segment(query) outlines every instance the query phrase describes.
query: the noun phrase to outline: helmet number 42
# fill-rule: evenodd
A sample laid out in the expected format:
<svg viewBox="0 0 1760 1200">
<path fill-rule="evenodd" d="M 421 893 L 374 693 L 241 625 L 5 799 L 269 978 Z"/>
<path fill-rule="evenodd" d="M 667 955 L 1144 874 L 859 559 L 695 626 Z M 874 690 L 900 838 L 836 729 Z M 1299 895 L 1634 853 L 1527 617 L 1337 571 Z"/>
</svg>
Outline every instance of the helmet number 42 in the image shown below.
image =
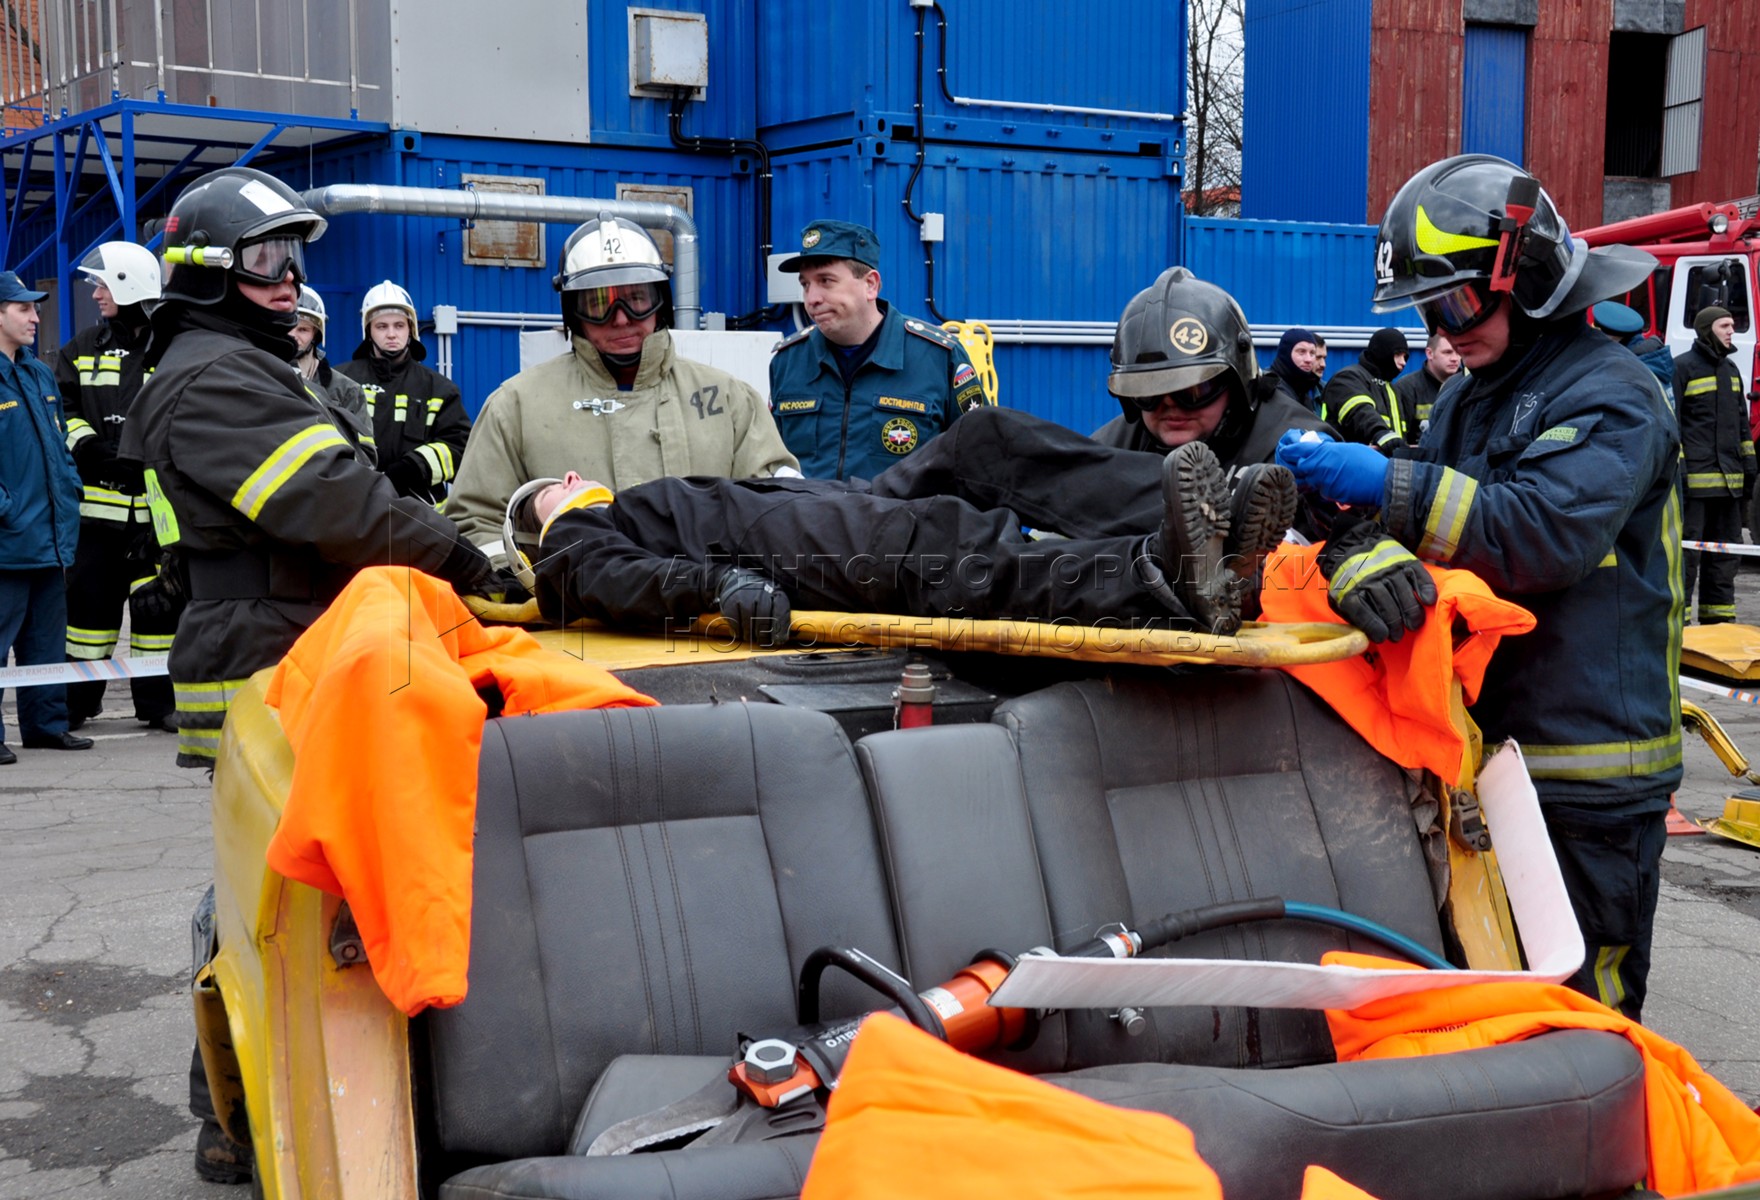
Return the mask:
<svg viewBox="0 0 1760 1200">
<path fill-rule="evenodd" d="M 1390 283 L 1393 278 L 1392 264 L 1393 248 L 1392 241 L 1384 238 L 1378 241 L 1376 253 L 1375 274 L 1378 283 Z"/>
</svg>

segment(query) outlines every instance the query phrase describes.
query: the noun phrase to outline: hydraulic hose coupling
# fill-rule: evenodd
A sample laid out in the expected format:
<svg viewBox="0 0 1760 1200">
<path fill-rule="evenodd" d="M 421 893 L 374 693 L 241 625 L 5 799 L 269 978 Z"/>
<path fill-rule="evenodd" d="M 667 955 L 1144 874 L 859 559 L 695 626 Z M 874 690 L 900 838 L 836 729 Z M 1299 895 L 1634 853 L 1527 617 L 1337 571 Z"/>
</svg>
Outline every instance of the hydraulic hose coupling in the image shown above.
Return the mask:
<svg viewBox="0 0 1760 1200">
<path fill-rule="evenodd" d="M 928 666 L 919 660 L 912 659 L 905 667 L 899 687 L 895 693 L 895 727 L 901 729 L 927 727 L 933 724 L 933 705 L 936 693 L 936 688 Z"/>
</svg>

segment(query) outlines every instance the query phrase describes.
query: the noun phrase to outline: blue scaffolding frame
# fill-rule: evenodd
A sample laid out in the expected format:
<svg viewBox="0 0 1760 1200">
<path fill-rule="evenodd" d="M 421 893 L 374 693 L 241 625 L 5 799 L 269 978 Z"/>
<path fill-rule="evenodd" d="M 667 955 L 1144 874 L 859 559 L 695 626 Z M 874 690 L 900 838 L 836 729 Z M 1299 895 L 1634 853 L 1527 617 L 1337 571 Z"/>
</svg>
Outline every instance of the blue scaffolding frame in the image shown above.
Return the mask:
<svg viewBox="0 0 1760 1200">
<path fill-rule="evenodd" d="M 74 267 L 97 245 L 105 240 L 135 238 L 139 215 L 167 191 L 200 174 L 226 165 L 245 165 L 270 152 L 308 149 L 355 137 L 389 134 L 389 125 L 380 122 L 119 98 L 0 141 L 0 164 L 5 180 L 4 206 L 0 206 L 0 263 L 24 277 L 34 266 L 40 278 L 45 258 L 52 255 L 60 328 L 65 338 L 74 330 Z M 91 233 L 92 222 L 104 218 L 106 201 L 113 216 Z"/>
</svg>

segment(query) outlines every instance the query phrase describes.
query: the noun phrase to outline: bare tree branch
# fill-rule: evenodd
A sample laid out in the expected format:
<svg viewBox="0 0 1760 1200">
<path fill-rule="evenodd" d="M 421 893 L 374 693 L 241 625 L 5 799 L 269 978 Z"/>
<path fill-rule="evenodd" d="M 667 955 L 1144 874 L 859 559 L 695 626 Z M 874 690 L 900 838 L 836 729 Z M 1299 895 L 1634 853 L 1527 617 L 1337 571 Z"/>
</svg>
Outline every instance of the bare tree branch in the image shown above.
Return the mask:
<svg viewBox="0 0 1760 1200">
<path fill-rule="evenodd" d="M 1188 0 L 1189 11 L 1185 199 L 1187 210 L 1194 215 L 1232 215 L 1238 213 L 1244 106 L 1244 0 Z"/>
</svg>

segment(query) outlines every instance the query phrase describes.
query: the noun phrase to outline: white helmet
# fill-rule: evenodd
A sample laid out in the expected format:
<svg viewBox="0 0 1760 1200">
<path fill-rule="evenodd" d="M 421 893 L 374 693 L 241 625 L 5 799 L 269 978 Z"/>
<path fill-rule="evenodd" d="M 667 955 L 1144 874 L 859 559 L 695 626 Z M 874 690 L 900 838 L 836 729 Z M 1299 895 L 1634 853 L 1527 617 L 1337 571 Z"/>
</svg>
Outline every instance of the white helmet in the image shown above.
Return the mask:
<svg viewBox="0 0 1760 1200">
<path fill-rule="evenodd" d="M 541 528 L 534 528 L 533 515 L 521 512 L 527 502 L 549 486 L 563 484 L 565 480 L 554 478 L 538 478 L 521 485 L 509 499 L 504 515 L 502 548 L 507 558 L 506 565 L 528 591 L 536 591 L 534 564 L 541 559 L 540 545 L 551 520 L 569 510 L 612 503 L 613 496 L 609 489 L 593 481 L 585 481 L 558 506 Z"/>
<path fill-rule="evenodd" d="M 395 309 L 405 313 L 410 323 L 412 341 L 416 340 L 416 332 L 419 322 L 417 312 L 409 293 L 401 287 L 388 279 L 369 289 L 364 296 L 361 308 L 362 338 L 369 337 L 368 328 L 371 315 L 380 309 Z"/>
<path fill-rule="evenodd" d="M 606 289 L 623 289 L 622 305 L 632 321 L 658 312 L 658 326 L 671 326 L 671 291 L 668 273 L 658 248 L 647 231 L 632 221 L 605 213 L 582 224 L 570 234 L 559 255 L 558 270 L 552 284 L 562 295 L 562 315 L 572 331 L 581 335 L 580 321 L 594 322 L 611 319 L 607 305 L 618 303 L 618 293 Z"/>
<path fill-rule="evenodd" d="M 325 305 L 320 295 L 312 287 L 301 284 L 296 312 L 299 319 L 309 320 L 316 326 L 317 334 L 314 345 L 321 345 L 324 339 L 327 316 Z"/>
<path fill-rule="evenodd" d="M 92 250 L 79 265 L 78 270 L 91 283 L 105 286 L 118 306 L 125 307 L 162 298 L 161 269 L 157 257 L 144 247 L 127 241 L 104 242 Z"/>
</svg>

